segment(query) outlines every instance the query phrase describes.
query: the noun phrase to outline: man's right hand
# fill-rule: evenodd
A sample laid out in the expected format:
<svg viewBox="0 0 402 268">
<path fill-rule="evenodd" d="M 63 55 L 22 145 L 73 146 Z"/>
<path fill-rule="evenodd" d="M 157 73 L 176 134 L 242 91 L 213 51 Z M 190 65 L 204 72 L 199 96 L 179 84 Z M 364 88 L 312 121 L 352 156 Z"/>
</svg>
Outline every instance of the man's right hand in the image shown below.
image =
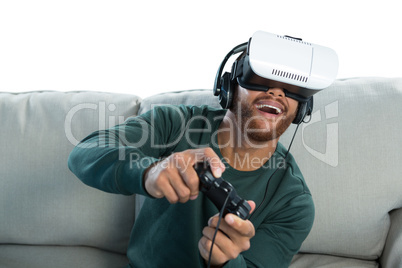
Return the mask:
<svg viewBox="0 0 402 268">
<path fill-rule="evenodd" d="M 170 203 L 175 203 L 179 202 L 184 203 L 190 200 L 194 200 L 198 197 L 199 191 L 199 179 L 196 172 L 193 167 L 196 162 L 208 161 L 212 172 L 215 177 L 220 177 L 226 168 L 214 151 L 210 148 L 202 148 L 200 149 L 191 149 L 173 154 L 167 158 L 149 167 L 144 174 L 144 186 L 148 194 L 156 198 L 161 198 L 165 197 Z"/>
</svg>

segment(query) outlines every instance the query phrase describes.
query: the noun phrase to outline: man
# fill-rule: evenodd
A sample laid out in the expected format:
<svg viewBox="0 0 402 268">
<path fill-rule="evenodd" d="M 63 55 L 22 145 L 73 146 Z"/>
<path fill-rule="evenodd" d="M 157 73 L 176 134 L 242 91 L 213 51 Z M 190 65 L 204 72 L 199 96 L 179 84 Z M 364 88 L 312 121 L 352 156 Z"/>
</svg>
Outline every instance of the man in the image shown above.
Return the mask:
<svg viewBox="0 0 402 268">
<path fill-rule="evenodd" d="M 127 253 L 130 267 L 203 267 L 210 260 L 212 267 L 288 267 L 293 257 L 298 251 L 311 229 L 314 217 L 314 205 L 310 192 L 292 155 L 278 142 L 279 138 L 294 120 L 302 103 L 288 96 L 286 89 L 294 86 L 260 77 L 259 83 L 266 87 L 267 91 L 250 90 L 234 82 L 233 104 L 227 109 L 215 109 L 205 106 L 160 106 L 123 124 L 104 131 L 95 132 L 82 141 L 72 152 L 69 159 L 69 167 L 84 183 L 104 191 L 129 195 L 140 194 L 147 197 L 133 228 Z M 218 211 L 211 201 L 199 191 L 199 179 L 193 167 L 197 162 L 208 162 L 215 177 L 221 177 L 232 184 L 240 196 L 248 201 L 251 208 L 249 219 L 244 220 L 230 213 L 224 217 L 214 240 L 212 255 L 209 255 L 218 221 Z"/>
<path fill-rule="evenodd" d="M 86 138 L 71 154 L 69 161 L 70 168 L 84 183 L 105 191 L 126 194 L 142 194 L 152 198 L 146 201 L 134 227 L 127 254 L 133 267 L 203 267 L 198 254 L 207 261 L 213 235 L 218 219 L 214 205 L 204 196 L 198 192 L 199 180 L 192 166 L 198 161 L 209 161 L 214 177 L 221 177 L 232 183 L 241 197 L 253 200 L 248 202 L 254 211 L 256 204 L 263 204 L 249 220 L 243 220 L 231 214 L 226 215 L 220 226 L 220 231 L 216 237 L 211 264 L 217 266 L 225 264 L 229 267 L 287 267 L 309 232 L 312 225 L 314 212 L 313 201 L 300 172 L 290 154 L 285 160 L 286 150 L 278 141 L 281 132 L 289 126 L 296 114 L 298 102 L 285 96 L 282 88 L 272 88 L 267 92 L 251 91 L 237 85 L 234 108 L 227 110 L 217 110 L 206 107 L 160 107 L 144 115 L 104 132 L 95 133 Z M 171 146 L 152 148 L 150 138 L 138 148 L 129 145 L 140 143 L 141 137 L 153 135 L 155 144 L 171 144 Z M 265 104 L 282 110 L 279 114 L 264 111 Z M 183 128 L 177 117 L 178 113 L 190 124 Z M 195 131 L 206 127 L 207 121 L 211 123 L 210 129 L 202 134 Z M 118 160 L 122 145 L 126 146 L 124 160 Z M 193 148 L 190 144 L 197 140 L 202 148 Z M 187 132 L 192 134 L 176 143 L 179 137 L 185 137 Z M 268 182 L 268 192 L 264 202 L 264 192 Z M 198 116 L 199 120 L 189 121 Z M 94 148 L 94 144 L 103 145 Z"/>
</svg>

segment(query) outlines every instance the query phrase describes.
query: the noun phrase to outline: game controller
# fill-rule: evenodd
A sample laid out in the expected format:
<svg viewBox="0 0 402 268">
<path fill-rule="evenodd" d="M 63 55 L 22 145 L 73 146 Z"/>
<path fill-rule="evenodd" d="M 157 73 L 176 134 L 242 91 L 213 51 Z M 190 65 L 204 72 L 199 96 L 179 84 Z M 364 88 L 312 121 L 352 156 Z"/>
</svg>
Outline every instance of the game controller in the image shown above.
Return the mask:
<svg viewBox="0 0 402 268">
<path fill-rule="evenodd" d="M 199 187 L 200 191 L 204 193 L 220 211 L 221 211 L 226 199 L 228 199 L 225 207 L 223 213 L 224 217 L 227 213 L 231 213 L 239 217 L 244 220 L 248 219 L 251 209 L 251 208 L 247 201 L 243 199 L 239 196 L 234 188 L 230 183 L 226 181 L 221 178 L 215 178 L 212 173 L 209 164 L 205 162 L 194 164 L 194 168 L 198 175 L 200 181 L 200 185 Z"/>
</svg>

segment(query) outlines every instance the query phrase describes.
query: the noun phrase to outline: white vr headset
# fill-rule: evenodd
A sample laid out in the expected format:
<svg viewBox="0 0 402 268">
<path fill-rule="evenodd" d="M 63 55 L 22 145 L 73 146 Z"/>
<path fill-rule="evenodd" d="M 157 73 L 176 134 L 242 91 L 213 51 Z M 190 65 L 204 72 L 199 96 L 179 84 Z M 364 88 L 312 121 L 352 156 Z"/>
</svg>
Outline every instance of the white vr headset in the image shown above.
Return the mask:
<svg viewBox="0 0 402 268">
<path fill-rule="evenodd" d="M 257 31 L 248 42 L 235 47 L 226 57 L 222 63 L 218 72 L 215 82 L 214 92 L 220 91 L 221 87 L 221 75 L 225 64 L 229 57 L 237 53 L 244 51 L 246 52 L 244 56 L 234 62 L 231 73 L 231 81 L 237 81 L 240 86 L 250 90 L 266 91 L 270 88 L 275 87 L 279 87 L 284 88 L 287 96 L 294 98 L 300 101 L 306 101 L 313 95 L 323 89 L 331 85 L 336 78 L 339 64 L 336 52 L 330 48 L 302 41 L 301 39 L 288 36 L 282 36 L 261 31 Z"/>
</svg>

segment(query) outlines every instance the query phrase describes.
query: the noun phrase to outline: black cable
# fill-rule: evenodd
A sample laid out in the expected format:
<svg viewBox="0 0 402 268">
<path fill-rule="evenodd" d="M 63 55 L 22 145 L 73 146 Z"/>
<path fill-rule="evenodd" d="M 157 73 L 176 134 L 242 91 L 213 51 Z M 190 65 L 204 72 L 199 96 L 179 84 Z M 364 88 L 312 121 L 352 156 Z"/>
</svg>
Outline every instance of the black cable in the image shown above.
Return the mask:
<svg viewBox="0 0 402 268">
<path fill-rule="evenodd" d="M 284 159 L 286 159 L 289 153 L 290 149 L 292 145 L 298 129 L 300 125 L 300 123 L 298 123 L 296 128 L 292 138 L 287 151 Z"/>
<path fill-rule="evenodd" d="M 266 198 L 269 186 L 271 179 L 274 175 L 279 169 L 279 165 L 270 177 L 269 177 L 265 190 L 264 194 L 263 199 L 258 206 L 253 212 L 250 216 L 250 219 L 256 211 L 261 207 L 264 202 Z M 289 146 L 284 158 L 283 158 L 285 162 L 289 152 L 292 145 L 298 129 L 300 125 L 300 123 L 298 123 L 292 138 L 290 142 Z"/>
<path fill-rule="evenodd" d="M 230 194 L 232 190 L 231 189 L 227 196 L 222 207 L 220 211 L 217 225 L 212 239 L 212 242 L 209 254 L 208 262 L 207 267 L 210 268 L 212 253 L 213 248 L 215 241 L 216 236 L 218 231 L 219 231 L 219 227 L 222 219 L 223 218 L 223 214 L 227 204 L 227 202 L 230 196 Z"/>
</svg>

